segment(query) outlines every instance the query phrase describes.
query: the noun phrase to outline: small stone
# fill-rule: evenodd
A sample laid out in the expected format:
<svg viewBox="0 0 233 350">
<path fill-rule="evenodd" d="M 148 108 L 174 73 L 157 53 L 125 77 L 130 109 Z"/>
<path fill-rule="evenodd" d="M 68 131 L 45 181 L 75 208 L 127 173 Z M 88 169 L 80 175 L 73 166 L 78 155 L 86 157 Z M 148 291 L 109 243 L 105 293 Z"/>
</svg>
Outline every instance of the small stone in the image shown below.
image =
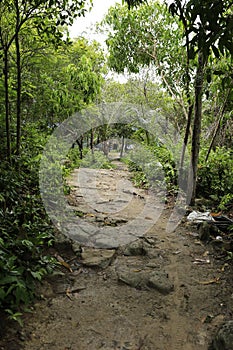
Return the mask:
<svg viewBox="0 0 233 350">
<path fill-rule="evenodd" d="M 158 258 L 159 254 L 159 250 L 149 244 L 145 242 L 143 246 L 144 254 L 145 255 L 149 257 L 151 259 Z"/>
<path fill-rule="evenodd" d="M 211 323 L 212 326 L 218 326 L 218 327 L 222 324 L 224 320 L 224 315 L 222 314 L 218 314 L 220 315 L 215 316 Z"/>
<path fill-rule="evenodd" d="M 144 286 L 145 284 L 144 277 L 142 273 L 132 271 L 128 270 L 130 271 L 122 271 L 118 273 L 118 280 L 132 287 L 136 288 L 140 288 Z"/>
<path fill-rule="evenodd" d="M 19 334 L 19 340 L 23 342 L 26 341 L 27 337 L 26 338 L 26 333 L 22 331 L 20 331 Z"/>
<path fill-rule="evenodd" d="M 208 241 L 210 237 L 211 226 L 206 222 L 205 221 L 201 223 L 199 227 L 199 236 L 200 240 L 204 241 Z"/>
<path fill-rule="evenodd" d="M 126 256 L 140 256 L 145 255 L 145 252 L 143 247 L 143 243 L 141 240 L 137 240 L 127 245 L 122 253 Z"/>
<path fill-rule="evenodd" d="M 72 245 L 72 249 L 75 254 L 79 256 L 80 256 L 81 252 L 82 252 L 82 248 L 80 244 L 77 242 L 73 242 Z"/>
<path fill-rule="evenodd" d="M 71 243 L 71 242 L 70 238 L 65 235 L 59 231 L 57 231 L 55 235 L 55 247 L 70 247 Z"/>
<path fill-rule="evenodd" d="M 174 286 L 170 281 L 168 277 L 168 274 L 164 271 L 156 271 L 151 274 L 148 283 L 148 287 L 155 289 L 163 294 L 167 294 L 173 291 L 174 290 Z"/>
<path fill-rule="evenodd" d="M 81 252 L 82 263 L 83 265 L 91 267 L 96 267 L 105 268 L 110 265 L 115 255 L 116 250 L 112 249 L 102 249 L 88 248 L 84 248 L 82 254 Z"/>
</svg>

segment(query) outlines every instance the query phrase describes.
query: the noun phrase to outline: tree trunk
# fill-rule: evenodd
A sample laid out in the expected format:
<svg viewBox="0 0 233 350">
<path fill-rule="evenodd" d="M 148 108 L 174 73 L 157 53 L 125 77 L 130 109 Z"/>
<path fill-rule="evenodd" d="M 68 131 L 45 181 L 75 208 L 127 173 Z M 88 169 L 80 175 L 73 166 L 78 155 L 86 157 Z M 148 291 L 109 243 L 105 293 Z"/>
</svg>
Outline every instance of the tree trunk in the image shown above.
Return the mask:
<svg viewBox="0 0 233 350">
<path fill-rule="evenodd" d="M 177 3 L 180 13 L 180 18 L 183 24 L 185 35 L 186 58 L 186 62 L 185 73 L 186 78 L 185 91 L 187 99 L 188 105 L 188 113 L 186 126 L 183 144 L 181 156 L 180 160 L 179 175 L 182 182 L 182 184 L 185 179 L 184 178 L 184 173 L 183 169 L 185 154 L 188 142 L 189 136 L 190 133 L 191 135 L 191 126 L 193 109 L 193 105 L 190 94 L 190 43 L 188 26 L 187 21 L 185 17 L 183 7 L 182 9 L 181 1 Z"/>
<path fill-rule="evenodd" d="M 224 114 L 227 104 L 229 96 L 232 90 L 233 79 L 230 86 L 230 88 L 228 90 L 225 100 L 221 109 L 220 114 L 218 121 L 218 122 L 214 131 L 212 139 L 207 153 L 205 161 L 207 162 L 208 160 L 208 158 L 214 144 L 216 138 L 219 132 L 221 125 L 222 120 L 224 116 Z"/>
<path fill-rule="evenodd" d="M 123 156 L 124 149 L 125 143 L 125 139 L 123 135 L 122 137 L 122 141 L 121 145 L 120 158 L 124 157 Z"/>
<path fill-rule="evenodd" d="M 150 144 L 150 135 L 148 131 L 146 129 L 145 131 L 146 136 L 146 140 L 148 147 Z"/>
<path fill-rule="evenodd" d="M 83 159 L 83 136 L 82 136 L 77 140 L 75 141 L 77 142 L 79 149 L 79 155 L 80 159 Z"/>
<path fill-rule="evenodd" d="M 109 152 L 109 145 L 107 140 L 104 140 L 103 143 L 103 151 L 105 156 L 107 157 Z"/>
<path fill-rule="evenodd" d="M 196 193 L 197 177 L 198 161 L 199 157 L 200 145 L 201 130 L 202 112 L 202 97 L 203 91 L 204 69 L 205 64 L 203 54 L 200 50 L 198 57 L 198 65 L 196 74 L 195 87 L 195 92 L 194 115 L 194 121 L 192 139 L 191 159 L 191 163 L 188 182 L 188 202 L 190 199 L 190 204 L 193 205 L 195 204 Z"/>
<path fill-rule="evenodd" d="M 95 130 L 91 129 L 90 139 L 90 143 L 91 153 L 94 154 L 94 131 Z"/>
<path fill-rule="evenodd" d="M 189 135 L 191 126 L 192 116 L 193 108 L 193 104 L 190 104 L 189 107 L 188 115 L 188 119 L 186 125 L 185 133 L 184 138 L 182 150 L 180 161 L 179 174 L 180 178 L 182 181 L 183 183 L 183 170 L 185 154 L 188 142 Z"/>
<path fill-rule="evenodd" d="M 4 48 L 4 79 L 5 99 L 5 117 L 6 137 L 6 145 L 7 143 L 6 153 L 8 161 L 11 162 L 11 143 L 10 126 L 9 107 L 9 77 L 8 68 L 9 70 L 8 63 L 8 49 L 6 48 Z"/>
<path fill-rule="evenodd" d="M 16 109 L 17 129 L 16 150 L 16 154 L 19 155 L 20 153 L 21 133 L 21 92 L 22 88 L 21 69 L 21 58 L 20 51 L 19 34 L 18 29 L 20 21 L 20 15 L 18 6 L 18 2 L 16 0 L 16 13 L 17 17 L 16 22 L 16 33 L 15 37 L 16 53 L 17 74 L 17 98 Z"/>
</svg>

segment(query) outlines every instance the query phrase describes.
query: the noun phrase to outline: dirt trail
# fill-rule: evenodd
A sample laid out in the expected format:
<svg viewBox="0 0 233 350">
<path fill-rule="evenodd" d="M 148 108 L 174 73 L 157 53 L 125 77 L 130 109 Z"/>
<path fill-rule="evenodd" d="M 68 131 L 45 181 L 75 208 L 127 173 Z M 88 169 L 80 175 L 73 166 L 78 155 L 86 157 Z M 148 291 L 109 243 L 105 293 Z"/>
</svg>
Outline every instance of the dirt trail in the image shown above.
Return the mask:
<svg viewBox="0 0 233 350">
<path fill-rule="evenodd" d="M 22 350 L 95 350 L 99 349 L 112 350 L 207 350 L 212 336 L 218 326 L 229 317 L 233 302 L 227 275 L 223 270 L 223 261 L 215 259 L 216 252 L 210 246 L 206 246 L 197 239 L 194 229 L 184 224 L 168 235 L 166 231 L 166 225 L 171 212 L 170 206 L 164 206 L 158 221 L 149 227 L 144 235 L 143 226 L 153 221 L 152 212 L 140 220 L 140 225 L 130 230 L 131 238 L 125 246 L 117 247 L 110 246 L 106 249 L 81 248 L 81 257 L 67 248 L 58 252 L 65 260 L 70 262 L 73 273 L 64 268 L 62 275 L 54 275 L 44 286 L 40 293 L 44 295 L 44 299 L 36 304 L 33 313 L 24 317 L 25 328 L 20 334 Z M 94 197 L 91 191 L 88 196 L 93 199 L 91 207 L 85 200 L 87 196 L 76 182 L 75 172 L 69 182 L 74 186 L 70 199 L 70 205 L 80 214 L 80 222 L 87 222 L 101 231 L 99 239 L 113 231 L 105 231 L 106 228 L 118 228 L 118 232 L 124 239 L 124 226 L 133 221 L 140 214 L 147 202 L 151 203 L 153 194 L 134 188 L 129 182 L 129 174 L 122 163 L 116 162 L 117 170 L 100 170 L 96 178 L 95 190 L 99 190 L 99 197 Z M 154 202 L 157 203 L 153 210 L 158 210 L 158 198 L 154 195 Z M 108 240 L 108 244 L 113 246 L 115 241 Z M 116 207 L 120 203 L 124 203 L 124 207 Z M 131 205 L 126 205 L 128 199 Z M 95 254 L 97 259 L 92 259 Z M 136 236 L 132 240 L 132 234 Z"/>
</svg>

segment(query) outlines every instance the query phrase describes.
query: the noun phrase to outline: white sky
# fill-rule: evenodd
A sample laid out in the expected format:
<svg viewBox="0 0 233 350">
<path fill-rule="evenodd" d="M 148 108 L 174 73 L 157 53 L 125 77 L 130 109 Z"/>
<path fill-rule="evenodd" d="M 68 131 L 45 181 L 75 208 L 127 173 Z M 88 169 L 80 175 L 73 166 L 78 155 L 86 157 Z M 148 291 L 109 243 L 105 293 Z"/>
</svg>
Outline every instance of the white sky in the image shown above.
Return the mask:
<svg viewBox="0 0 233 350">
<path fill-rule="evenodd" d="M 99 22 L 103 19 L 109 8 L 118 2 L 121 3 L 121 0 L 94 0 L 93 3 L 94 4 L 92 10 L 88 13 L 86 13 L 85 17 L 81 17 L 76 19 L 73 25 L 70 29 L 70 37 L 73 38 L 83 35 L 88 38 L 103 42 L 104 40 L 103 36 L 95 34 L 90 29 L 90 27 L 95 25 L 95 23 Z"/>
<path fill-rule="evenodd" d="M 95 40 L 99 42 L 106 48 L 105 43 L 106 38 L 107 40 L 107 35 L 95 33 L 95 24 L 103 19 L 105 15 L 110 7 L 117 3 L 122 3 L 122 0 L 93 0 L 93 6 L 90 12 L 86 13 L 85 17 L 81 17 L 76 19 L 73 25 L 69 30 L 71 38 L 75 38 L 79 36 L 83 36 L 90 40 Z M 123 83 L 127 81 L 127 78 L 122 74 L 116 74 L 112 72 L 109 72 L 108 75 L 109 78 L 114 78 L 114 79 Z"/>
</svg>

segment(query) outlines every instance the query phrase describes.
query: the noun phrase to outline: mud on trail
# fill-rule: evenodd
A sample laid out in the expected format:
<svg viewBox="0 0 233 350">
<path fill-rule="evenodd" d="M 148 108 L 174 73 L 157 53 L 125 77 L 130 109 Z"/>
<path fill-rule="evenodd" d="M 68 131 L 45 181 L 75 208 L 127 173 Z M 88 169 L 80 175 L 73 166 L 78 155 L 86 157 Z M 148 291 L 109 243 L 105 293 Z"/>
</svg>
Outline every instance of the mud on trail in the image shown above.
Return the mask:
<svg viewBox="0 0 233 350">
<path fill-rule="evenodd" d="M 100 244 L 106 236 L 107 244 L 102 248 L 80 246 L 77 242 L 72 245 L 66 238 L 53 253 L 58 253 L 69 265 L 63 264 L 60 270 L 46 281 L 39 291 L 43 298 L 35 304 L 33 313 L 24 316 L 24 327 L 17 335 L 12 329 L 12 335 L 8 337 L 8 344 L 1 349 L 48 350 L 117 350 L 208 350 L 213 334 L 222 322 L 232 317 L 233 303 L 229 266 L 225 265 L 223 260 L 218 259 L 219 253 L 210 245 L 206 245 L 200 242 L 194 228 L 184 223 L 171 233 L 166 233 L 166 226 L 172 210 L 168 204 L 164 207 L 158 220 L 154 224 L 152 215 L 158 210 L 158 197 L 144 190 L 136 188 L 129 182 L 129 174 L 123 163 L 115 162 L 117 169 L 111 170 L 99 170 L 95 180 L 95 186 L 89 181 L 89 188 L 81 188 L 76 181 L 77 172 L 73 173 L 69 181 L 73 189 L 69 198 L 70 207 L 76 211 L 81 223 L 87 223 L 95 227 L 99 236 L 95 243 Z M 140 215 L 147 202 L 150 212 L 139 218 L 141 223 L 135 222 L 130 232 L 136 234 L 133 240 L 128 231 L 124 237 L 124 227 Z M 118 229 L 118 233 L 128 240 L 127 244 L 122 244 L 118 248 L 115 240 L 107 239 L 114 227 Z M 98 192 L 98 196 L 93 196 L 94 190 Z M 145 233 L 144 226 L 149 227 Z"/>
</svg>

